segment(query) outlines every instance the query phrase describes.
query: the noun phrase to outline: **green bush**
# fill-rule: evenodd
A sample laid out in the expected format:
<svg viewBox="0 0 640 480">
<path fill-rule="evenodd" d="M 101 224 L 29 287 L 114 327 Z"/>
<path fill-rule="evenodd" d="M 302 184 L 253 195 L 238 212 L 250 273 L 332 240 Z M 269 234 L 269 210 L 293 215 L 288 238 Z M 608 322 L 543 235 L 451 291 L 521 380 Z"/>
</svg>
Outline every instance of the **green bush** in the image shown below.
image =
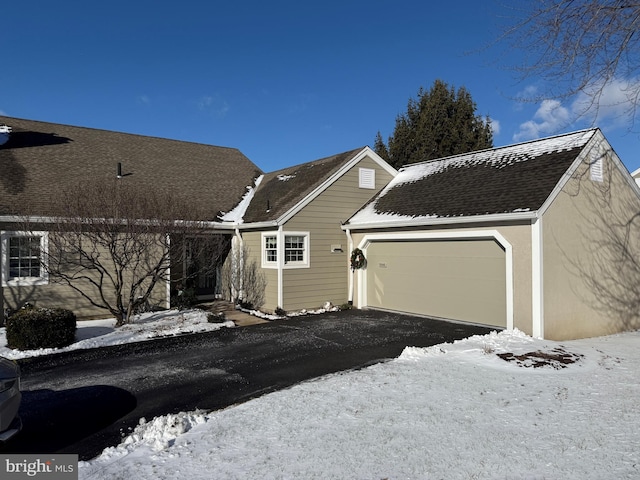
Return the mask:
<svg viewBox="0 0 640 480">
<path fill-rule="evenodd" d="M 76 317 L 71 311 L 59 308 L 53 309 L 28 307 L 17 311 L 6 320 L 6 330 L 7 346 L 12 349 L 29 350 L 44 348 L 59 348 L 69 345 L 75 341 Z"/>
</svg>

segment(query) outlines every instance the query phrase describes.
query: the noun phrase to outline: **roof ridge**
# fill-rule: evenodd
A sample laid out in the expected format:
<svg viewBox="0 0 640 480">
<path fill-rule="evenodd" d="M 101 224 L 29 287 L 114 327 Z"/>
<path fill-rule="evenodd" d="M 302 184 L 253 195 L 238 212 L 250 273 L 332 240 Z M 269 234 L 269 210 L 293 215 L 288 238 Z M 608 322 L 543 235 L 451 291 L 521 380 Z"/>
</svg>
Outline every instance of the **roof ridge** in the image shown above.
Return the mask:
<svg viewBox="0 0 640 480">
<path fill-rule="evenodd" d="M 104 132 L 113 134 L 137 137 L 142 138 L 159 140 L 196 145 L 200 145 L 210 147 L 241 151 L 236 147 L 231 147 L 191 141 L 151 135 L 113 130 L 102 128 L 82 126 L 63 123 L 59 123 L 40 120 L 34 120 L 26 118 L 15 117 L 11 117 L 4 115 L 0 115 L 0 123 L 4 122 L 9 126 L 11 126 L 7 120 L 16 120 L 22 122 L 28 122 L 37 123 L 43 125 L 53 125 L 68 128 L 98 132 Z"/>
<path fill-rule="evenodd" d="M 332 159 L 336 157 L 351 153 L 359 152 L 368 147 L 367 146 L 363 146 L 358 148 L 348 150 L 335 154 L 320 158 L 306 162 L 297 164 L 282 168 L 278 170 L 267 172 L 265 175 L 273 176 L 290 170 L 302 167 L 326 160 Z"/>
<path fill-rule="evenodd" d="M 592 131 L 594 132 L 600 129 L 597 127 L 591 127 L 593 128 L 588 128 L 541 138 L 533 139 L 521 142 L 509 144 L 507 145 L 471 151 L 432 159 L 413 163 L 402 166 L 399 170 L 403 170 L 406 168 L 436 162 L 440 162 L 474 154 L 481 154 L 485 152 L 496 152 L 503 149 L 519 147 L 529 144 L 541 142 L 545 142 L 567 136 L 576 135 Z"/>
</svg>

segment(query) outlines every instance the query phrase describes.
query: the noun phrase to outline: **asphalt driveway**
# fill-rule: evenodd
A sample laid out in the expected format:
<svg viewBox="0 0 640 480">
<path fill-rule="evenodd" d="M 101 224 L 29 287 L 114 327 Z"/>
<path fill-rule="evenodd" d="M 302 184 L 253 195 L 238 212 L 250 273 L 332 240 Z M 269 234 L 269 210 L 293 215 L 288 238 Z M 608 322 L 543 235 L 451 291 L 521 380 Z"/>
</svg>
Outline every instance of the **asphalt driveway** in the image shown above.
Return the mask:
<svg viewBox="0 0 640 480">
<path fill-rule="evenodd" d="M 3 452 L 38 453 L 78 453 L 81 459 L 90 459 L 107 447 L 119 443 L 122 437 L 138 424 L 141 417 L 148 419 L 161 415 L 198 409 L 211 410 L 219 409 L 326 374 L 362 367 L 399 356 L 405 346 L 428 346 L 489 332 L 489 328 L 385 312 L 352 310 L 278 321 L 247 327 L 161 339 L 152 341 L 21 360 L 23 401 L 20 412 L 24 426 L 23 432 L 4 448 Z"/>
</svg>

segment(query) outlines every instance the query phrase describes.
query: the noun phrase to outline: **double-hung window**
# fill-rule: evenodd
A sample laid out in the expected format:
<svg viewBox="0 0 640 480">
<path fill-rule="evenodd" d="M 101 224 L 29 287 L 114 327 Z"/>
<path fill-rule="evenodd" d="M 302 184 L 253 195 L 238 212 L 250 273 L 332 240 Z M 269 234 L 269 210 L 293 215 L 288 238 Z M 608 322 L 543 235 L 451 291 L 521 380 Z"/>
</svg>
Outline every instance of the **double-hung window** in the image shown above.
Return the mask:
<svg viewBox="0 0 640 480">
<path fill-rule="evenodd" d="M 279 264 L 279 256 L 282 255 L 282 268 L 305 268 L 309 267 L 309 234 L 297 232 L 293 233 L 282 233 L 262 233 L 262 263 L 264 268 L 277 268 Z"/>
<path fill-rule="evenodd" d="M 299 263 L 304 262 L 305 256 L 305 235 L 285 235 L 285 264 L 295 263 Z"/>
<path fill-rule="evenodd" d="M 44 263 L 48 245 L 46 232 L 2 232 L 0 237 L 1 241 L 2 256 L 1 261 L 2 284 L 8 286 L 48 284 L 48 277 Z"/>
<path fill-rule="evenodd" d="M 276 264 L 277 260 L 277 235 L 269 235 L 263 237 L 264 251 L 264 259 L 266 264 Z"/>
</svg>

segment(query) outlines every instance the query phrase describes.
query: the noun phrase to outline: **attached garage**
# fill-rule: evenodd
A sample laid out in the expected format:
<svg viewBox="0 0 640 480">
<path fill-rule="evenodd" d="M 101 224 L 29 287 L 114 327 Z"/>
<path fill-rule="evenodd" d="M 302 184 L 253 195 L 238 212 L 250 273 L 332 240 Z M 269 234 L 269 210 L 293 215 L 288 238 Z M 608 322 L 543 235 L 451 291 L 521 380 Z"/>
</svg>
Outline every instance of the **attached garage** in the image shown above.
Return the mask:
<svg viewBox="0 0 640 480">
<path fill-rule="evenodd" d="M 371 241 L 366 248 L 367 266 L 365 272 L 366 306 L 507 328 L 508 303 L 507 278 L 509 273 L 506 248 L 493 238 L 434 238 L 430 239 L 379 240 Z"/>
</svg>

